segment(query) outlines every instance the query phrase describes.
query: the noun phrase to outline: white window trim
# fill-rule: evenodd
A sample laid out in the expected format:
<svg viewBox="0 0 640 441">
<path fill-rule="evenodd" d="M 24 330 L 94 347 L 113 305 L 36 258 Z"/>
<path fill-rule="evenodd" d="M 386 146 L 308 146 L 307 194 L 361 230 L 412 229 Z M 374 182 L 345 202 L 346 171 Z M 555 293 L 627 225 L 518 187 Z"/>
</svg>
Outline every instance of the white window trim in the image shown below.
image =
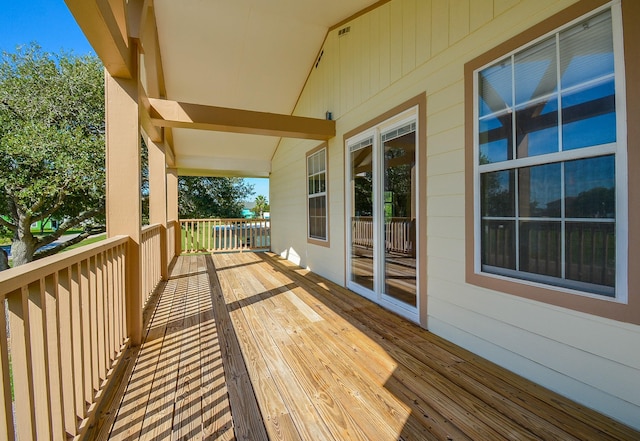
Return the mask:
<svg viewBox="0 0 640 441">
<path fill-rule="evenodd" d="M 307 239 L 314 242 L 329 243 L 329 225 L 328 202 L 328 171 L 327 173 L 328 166 L 327 159 L 328 161 L 327 146 L 323 146 L 307 154 L 305 158 L 306 175 L 307 213 Z M 314 198 L 325 197 L 325 238 L 316 237 L 311 235 L 311 227 L 310 218 L 311 214 L 309 211 L 309 201 Z M 310 194 L 309 183 L 309 178 L 323 172 L 325 175 L 325 186 L 324 191 Z M 309 166 L 309 159 L 321 153 L 322 151 L 324 155 L 324 171 L 317 173 L 310 173 Z"/>
<path fill-rule="evenodd" d="M 623 46 L 622 14 L 620 1 L 616 0 L 593 10 L 487 63 L 473 71 L 473 192 L 474 270 L 475 274 L 520 284 L 612 302 L 624 304 L 628 304 L 628 210 L 627 155 L 626 94 Z M 482 241 L 481 228 L 480 183 L 481 171 L 486 172 L 507 169 L 516 169 L 526 166 L 549 163 L 545 161 L 552 155 L 555 162 L 568 160 L 579 157 L 602 156 L 615 153 L 616 207 L 616 267 L 615 296 L 611 297 L 559 286 L 506 276 L 482 271 L 482 257 L 481 253 Z M 614 51 L 614 74 L 616 90 L 616 143 L 567 151 L 559 153 L 510 160 L 507 168 L 500 162 L 480 166 L 479 161 L 479 86 L 478 82 L 479 72 L 501 60 L 506 59 L 586 19 L 607 10 L 611 9 L 612 21 L 612 32 Z"/>
</svg>

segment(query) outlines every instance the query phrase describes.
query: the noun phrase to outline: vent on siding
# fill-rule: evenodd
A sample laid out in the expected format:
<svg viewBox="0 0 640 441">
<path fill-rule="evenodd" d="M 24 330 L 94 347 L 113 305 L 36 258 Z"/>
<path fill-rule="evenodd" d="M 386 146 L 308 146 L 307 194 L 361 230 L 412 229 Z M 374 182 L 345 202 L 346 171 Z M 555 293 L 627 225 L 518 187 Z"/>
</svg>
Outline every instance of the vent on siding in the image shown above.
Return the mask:
<svg viewBox="0 0 640 441">
<path fill-rule="evenodd" d="M 343 28 L 338 31 L 338 35 L 339 37 L 343 36 L 348 33 L 350 32 L 350 26 L 346 26 L 348 27 Z"/>
</svg>

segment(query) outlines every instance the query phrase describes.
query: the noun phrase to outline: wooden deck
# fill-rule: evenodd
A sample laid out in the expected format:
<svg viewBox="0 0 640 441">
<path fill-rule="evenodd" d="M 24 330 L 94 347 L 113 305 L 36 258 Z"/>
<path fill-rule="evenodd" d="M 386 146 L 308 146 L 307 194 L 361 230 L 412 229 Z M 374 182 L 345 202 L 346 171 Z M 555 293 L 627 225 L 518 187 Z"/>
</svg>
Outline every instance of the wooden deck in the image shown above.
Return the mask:
<svg viewBox="0 0 640 441">
<path fill-rule="evenodd" d="M 180 257 L 152 313 L 145 342 L 136 354 L 135 366 L 121 398 L 99 419 L 103 424 L 96 436 L 119 440 L 155 439 L 288 440 L 501 440 L 530 439 L 574 440 L 639 440 L 640 434 L 514 375 L 419 328 L 352 293 L 268 253 L 242 253 Z"/>
</svg>

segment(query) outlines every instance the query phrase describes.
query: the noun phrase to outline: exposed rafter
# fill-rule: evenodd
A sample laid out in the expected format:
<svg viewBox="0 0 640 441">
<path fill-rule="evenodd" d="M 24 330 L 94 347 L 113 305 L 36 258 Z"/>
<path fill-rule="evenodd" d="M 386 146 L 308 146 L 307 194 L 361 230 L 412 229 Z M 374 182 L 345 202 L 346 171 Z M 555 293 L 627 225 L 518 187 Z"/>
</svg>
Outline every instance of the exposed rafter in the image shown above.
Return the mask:
<svg viewBox="0 0 640 441">
<path fill-rule="evenodd" d="M 123 5 L 114 9 L 108 0 L 64 0 L 85 35 L 108 71 L 113 77 L 132 78 L 135 72 L 129 38 L 122 32 L 126 32 L 126 26 L 123 26 Z"/>
<path fill-rule="evenodd" d="M 197 129 L 226 132 L 307 139 L 327 140 L 335 136 L 335 121 L 262 112 L 209 106 L 158 99 L 148 98 L 149 112 L 152 124 L 162 127 Z"/>
</svg>

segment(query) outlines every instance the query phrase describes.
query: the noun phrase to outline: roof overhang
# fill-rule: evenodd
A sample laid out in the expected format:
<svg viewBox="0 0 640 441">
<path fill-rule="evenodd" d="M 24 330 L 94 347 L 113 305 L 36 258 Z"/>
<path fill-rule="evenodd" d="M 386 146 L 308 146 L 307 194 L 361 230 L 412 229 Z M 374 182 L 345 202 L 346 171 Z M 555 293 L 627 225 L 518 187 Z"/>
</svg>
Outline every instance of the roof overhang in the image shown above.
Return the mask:
<svg viewBox="0 0 640 441">
<path fill-rule="evenodd" d="M 141 121 L 145 133 L 155 141 L 165 143 L 169 164 L 182 174 L 267 177 L 271 168 L 271 161 L 281 137 L 326 140 L 335 136 L 335 122 L 325 120 L 324 115 L 292 116 L 297 101 L 329 30 L 350 17 L 386 1 L 368 0 L 236 0 L 180 0 L 65 0 L 68 6 L 109 73 L 114 77 L 139 78 L 141 87 Z"/>
</svg>

